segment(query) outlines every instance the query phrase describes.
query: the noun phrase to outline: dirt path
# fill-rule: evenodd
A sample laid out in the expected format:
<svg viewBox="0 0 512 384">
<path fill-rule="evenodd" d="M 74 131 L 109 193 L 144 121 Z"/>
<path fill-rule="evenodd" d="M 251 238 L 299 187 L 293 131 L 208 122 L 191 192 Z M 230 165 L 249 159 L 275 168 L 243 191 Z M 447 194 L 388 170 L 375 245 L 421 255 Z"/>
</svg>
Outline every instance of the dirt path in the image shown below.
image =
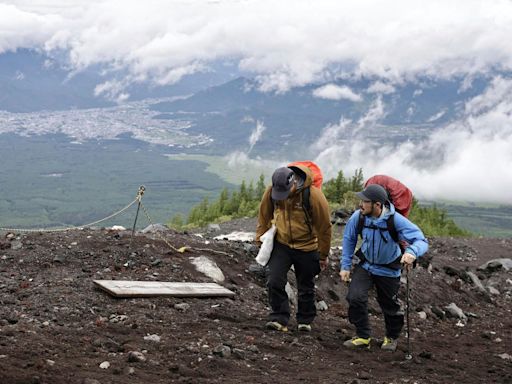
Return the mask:
<svg viewBox="0 0 512 384">
<path fill-rule="evenodd" d="M 264 330 L 268 310 L 264 279 L 253 270 L 254 248 L 248 243 L 234 243 L 201 238 L 193 234 L 166 232 L 165 237 L 176 247 L 187 245 L 193 250 L 183 254 L 174 252 L 155 235 L 138 235 L 132 243 L 128 232 L 113 232 L 99 229 L 68 232 L 63 234 L 35 234 L 0 240 L 0 383 L 102 383 L 298 383 L 512 383 L 512 270 L 478 271 L 477 267 L 491 259 L 512 257 L 512 240 L 474 239 L 433 239 L 430 251 L 422 264 L 411 275 L 411 341 L 413 356 L 411 361 L 405 361 L 406 337 L 401 338 L 398 352 L 386 354 L 378 348 L 383 335 L 381 314 L 374 299 L 370 302 L 375 341 L 369 351 L 350 351 L 342 348 L 341 343 L 352 335 L 353 330 L 346 317 L 345 286 L 338 282 L 335 257 L 327 272 L 321 274 L 317 282 L 317 299 L 326 302 L 328 309 L 319 313 L 311 333 L 297 333 L 292 320 L 288 334 Z M 195 270 L 189 259 L 196 256 L 207 256 L 216 262 L 226 276 L 223 285 L 236 293 L 235 299 L 217 298 L 198 299 L 158 298 L 117 299 L 94 287 L 92 280 L 100 279 L 211 282 L 209 278 Z M 251 229 L 251 221 L 240 221 L 223 226 L 222 231 Z M 452 303 L 463 310 L 466 320 L 446 315 L 445 307 Z M 483 285 L 483 291 L 470 281 L 468 271 L 476 274 Z"/>
</svg>

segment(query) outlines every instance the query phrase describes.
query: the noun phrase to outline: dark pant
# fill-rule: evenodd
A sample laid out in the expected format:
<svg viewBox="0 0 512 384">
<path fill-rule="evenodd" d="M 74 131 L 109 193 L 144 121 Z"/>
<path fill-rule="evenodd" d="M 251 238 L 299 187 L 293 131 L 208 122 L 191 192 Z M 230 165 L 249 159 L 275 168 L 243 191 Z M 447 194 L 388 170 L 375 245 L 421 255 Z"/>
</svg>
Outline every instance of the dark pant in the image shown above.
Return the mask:
<svg viewBox="0 0 512 384">
<path fill-rule="evenodd" d="M 348 313 L 350 322 L 356 326 L 356 332 L 358 337 L 366 338 L 370 337 L 371 333 L 368 317 L 368 293 L 369 289 L 375 286 L 377 294 L 377 300 L 381 308 L 384 315 L 386 330 L 386 336 L 395 339 L 399 337 L 404 321 L 404 315 L 400 308 L 397 295 L 400 287 L 400 277 L 386 277 L 373 275 L 357 264 L 354 271 L 347 295 L 347 300 L 349 304 L 349 309 Z"/>
<path fill-rule="evenodd" d="M 298 324 L 310 324 L 316 316 L 315 295 L 315 285 L 314 278 L 320 272 L 319 255 L 317 251 L 305 252 L 293 249 L 275 241 L 273 250 L 268 264 L 267 279 L 269 302 L 271 308 L 270 321 L 276 321 L 283 325 L 287 325 L 290 317 L 290 313 L 289 300 L 285 288 L 287 281 L 287 274 L 291 266 L 294 266 L 297 283 L 298 293 L 298 307 L 296 317 Z"/>
</svg>

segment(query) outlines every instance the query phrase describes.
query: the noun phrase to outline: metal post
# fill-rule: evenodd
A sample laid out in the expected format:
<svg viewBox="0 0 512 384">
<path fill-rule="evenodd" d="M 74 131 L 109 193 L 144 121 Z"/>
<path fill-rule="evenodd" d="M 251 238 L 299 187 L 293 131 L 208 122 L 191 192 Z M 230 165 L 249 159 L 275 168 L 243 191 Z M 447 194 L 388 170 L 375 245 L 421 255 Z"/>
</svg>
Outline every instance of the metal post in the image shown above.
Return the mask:
<svg viewBox="0 0 512 384">
<path fill-rule="evenodd" d="M 409 290 L 409 272 L 410 266 L 406 266 L 406 317 L 407 325 L 406 329 L 407 335 L 407 351 L 405 357 L 406 360 L 411 360 L 412 358 L 412 354 L 410 342 L 410 318 L 409 316 L 410 308 L 409 295 L 410 297 Z"/>
<path fill-rule="evenodd" d="M 141 204 L 141 200 L 145 190 L 145 188 L 142 184 L 139 188 L 138 192 L 136 197 L 138 201 L 138 204 L 135 218 L 132 230 L 132 241 L 133 239 L 135 230 L 139 212 Z"/>
</svg>

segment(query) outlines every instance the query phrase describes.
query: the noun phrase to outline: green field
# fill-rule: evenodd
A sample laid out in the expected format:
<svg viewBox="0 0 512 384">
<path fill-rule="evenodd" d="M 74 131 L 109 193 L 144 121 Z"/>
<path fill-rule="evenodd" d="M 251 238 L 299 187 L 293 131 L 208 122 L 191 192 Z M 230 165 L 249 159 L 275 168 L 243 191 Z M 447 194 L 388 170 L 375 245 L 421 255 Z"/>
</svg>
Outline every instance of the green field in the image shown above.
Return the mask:
<svg viewBox="0 0 512 384">
<path fill-rule="evenodd" d="M 512 237 L 512 205 L 484 204 L 449 202 L 437 202 L 436 205 L 440 208 L 444 209 L 455 222 L 460 227 L 478 235 L 489 237 Z"/>
<path fill-rule="evenodd" d="M 37 228 L 87 224 L 107 216 L 133 201 L 141 184 L 147 188 L 142 201 L 154 222 L 166 223 L 177 213 L 187 215 L 190 208 L 198 203 L 205 197 L 215 200 L 224 187 L 233 188 L 243 180 L 257 180 L 262 173 L 269 180 L 273 167 L 250 164 L 228 167 L 225 157 L 187 154 L 172 154 L 169 147 L 149 144 L 126 137 L 114 140 L 90 141 L 80 144 L 72 143 L 68 137 L 63 135 L 46 135 L 27 138 L 11 134 L 0 134 L 0 227 Z M 478 235 L 497 237 L 512 237 L 512 206 L 450 202 L 437 202 L 437 206 L 447 211 L 449 216 L 461 227 Z M 135 205 L 121 216 L 100 224 L 105 226 L 117 224 L 129 227 L 133 225 L 136 210 Z M 148 221 L 142 211 L 139 217 L 138 228 L 146 226 Z M 426 205 L 432 202 L 420 202 Z"/>
<path fill-rule="evenodd" d="M 127 137 L 108 141 L 92 141 L 74 145 L 65 135 L 49 135 L 26 138 L 11 134 L 2 134 L 0 138 L 0 157 L 2 161 L 0 169 L 0 227 L 35 228 L 86 224 L 107 216 L 133 201 L 141 184 L 147 188 L 142 200 L 154 222 L 166 222 L 177 213 L 187 213 L 190 207 L 198 203 L 205 197 L 214 198 L 222 188 L 233 186 L 207 170 L 208 164 L 195 160 L 172 160 L 163 155 L 169 151 L 167 147 L 147 144 Z M 133 224 L 136 208 L 132 208 L 120 217 L 109 221 L 103 225 L 118 224 L 128 226 Z M 147 223 L 143 214 L 139 226 Z"/>
</svg>

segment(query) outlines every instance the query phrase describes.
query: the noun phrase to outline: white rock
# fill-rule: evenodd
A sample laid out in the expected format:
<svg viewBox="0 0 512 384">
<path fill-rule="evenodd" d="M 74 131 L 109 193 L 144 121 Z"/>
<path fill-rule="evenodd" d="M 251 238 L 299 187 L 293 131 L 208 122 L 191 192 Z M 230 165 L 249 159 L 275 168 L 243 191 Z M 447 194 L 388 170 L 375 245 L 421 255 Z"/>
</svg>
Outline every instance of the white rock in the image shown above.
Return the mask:
<svg viewBox="0 0 512 384">
<path fill-rule="evenodd" d="M 110 363 L 107 361 L 102 362 L 99 366 L 102 369 L 108 369 L 110 367 Z"/>
<path fill-rule="evenodd" d="M 156 224 L 151 224 L 142 230 L 141 232 L 145 234 L 147 233 L 166 232 L 170 229 L 169 228 L 162 224 L 158 223 Z"/>
<path fill-rule="evenodd" d="M 46 362 L 49 366 L 53 366 L 55 365 L 55 361 L 48 359 L 47 358 Z"/>
<path fill-rule="evenodd" d="M 326 311 L 328 308 L 328 306 L 324 300 L 316 302 L 316 309 L 319 311 Z"/>
<path fill-rule="evenodd" d="M 418 314 L 419 318 L 423 320 L 427 319 L 427 315 L 426 312 L 422 311 L 418 312 Z"/>
<path fill-rule="evenodd" d="M 500 268 L 500 267 L 507 271 L 511 269 L 512 269 L 512 259 L 508 258 L 502 258 L 498 259 L 494 259 L 489 261 L 477 268 L 479 270 L 484 270 L 489 268 L 493 269 L 496 268 Z"/>
<path fill-rule="evenodd" d="M 507 353 L 504 353 L 496 355 L 502 359 L 507 360 L 512 360 L 512 356 Z"/>
<path fill-rule="evenodd" d="M 236 231 L 228 234 L 225 234 L 214 237 L 215 240 L 224 240 L 233 241 L 250 242 L 254 241 L 255 237 L 255 232 L 246 232 Z"/>
<path fill-rule="evenodd" d="M 122 231 L 126 230 L 126 228 L 122 226 L 118 225 L 115 225 L 109 228 L 111 230 L 118 231 Z"/>
<path fill-rule="evenodd" d="M 161 339 L 159 335 L 155 334 L 149 335 L 149 334 L 146 336 L 144 336 L 144 340 L 147 341 L 149 341 L 159 343 Z"/>
<path fill-rule="evenodd" d="M 189 258 L 191 262 L 196 268 L 197 271 L 202 273 L 209 277 L 216 282 L 219 283 L 223 282 L 225 279 L 224 274 L 214 261 L 205 256 L 200 256 L 198 257 L 191 257 Z"/>
<path fill-rule="evenodd" d="M 453 317 L 456 317 L 463 320 L 463 321 L 467 321 L 467 317 L 461 309 L 454 303 L 450 303 L 449 305 L 445 307 L 445 310 L 450 313 Z"/>
<path fill-rule="evenodd" d="M 488 288 L 490 294 L 495 295 L 500 295 L 500 291 L 495 288 L 491 286 L 486 287 Z"/>
</svg>

